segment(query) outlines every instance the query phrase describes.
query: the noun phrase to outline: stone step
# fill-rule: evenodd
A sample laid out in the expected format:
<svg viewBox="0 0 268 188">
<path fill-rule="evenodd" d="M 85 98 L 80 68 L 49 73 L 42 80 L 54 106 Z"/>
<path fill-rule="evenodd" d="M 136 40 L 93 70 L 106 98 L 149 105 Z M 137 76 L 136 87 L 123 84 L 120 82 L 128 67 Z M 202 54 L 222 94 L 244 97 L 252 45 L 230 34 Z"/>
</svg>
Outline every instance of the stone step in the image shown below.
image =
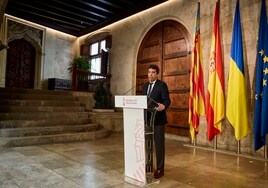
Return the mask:
<svg viewBox="0 0 268 188">
<path fill-rule="evenodd" d="M 68 118 L 66 119 L 75 118 L 88 118 L 88 112 L 30 112 L 32 113 L 24 112 L 19 112 L 17 113 L 0 113 L 0 120 L 35 120 L 48 118 L 49 119 L 53 119 Z"/>
<path fill-rule="evenodd" d="M 66 125 L 72 125 L 77 124 L 79 125 L 88 124 L 90 123 L 90 119 L 86 117 L 87 118 L 62 118 L 52 119 L 46 118 L 46 119 L 28 120 L 1 120 L 0 123 L 0 129 L 9 128 L 16 128 L 35 127 L 51 126 Z"/>
<path fill-rule="evenodd" d="M 86 107 L 91 100 L 84 98 L 84 95 L 72 92 L 66 91 L 37 90 L 21 89 L 6 89 L 0 88 L 0 147 L 5 146 L 13 147 L 16 146 L 23 146 L 45 144 L 49 144 L 93 140 L 109 136 L 110 132 L 106 129 L 102 128 L 99 123 L 92 123 L 87 110 L 86 112 Z"/>
<path fill-rule="evenodd" d="M 32 89 L 16 88 L 0 88 L 0 93 L 11 93 L 28 94 L 37 94 L 54 95 L 58 95 L 63 96 L 63 95 L 67 96 L 71 96 L 73 95 L 71 91 L 60 91 L 48 90 L 36 89 Z"/>
<path fill-rule="evenodd" d="M 40 127 L 36 127 L 16 128 L 12 128 L 0 129 L 0 136 L 3 137 L 17 137 L 34 136 L 38 136 L 49 135 L 69 133 L 86 132 L 95 131 L 101 127 L 97 124 L 96 124 L 76 125 L 78 124 L 75 125 L 54 126 Z"/>
<path fill-rule="evenodd" d="M 14 113 L 19 112 L 29 112 L 27 113 L 34 112 L 60 112 L 58 111 L 65 112 L 73 112 L 71 111 L 81 112 L 85 111 L 85 107 L 81 106 L 16 106 L 0 105 L 0 112 L 10 112 Z"/>
<path fill-rule="evenodd" d="M 74 96 L 70 95 L 63 95 L 45 94 L 38 94 L 30 93 L 26 94 L 22 93 L 13 93 L 4 92 L 0 93 L 0 99 L 5 99 L 22 100 L 48 100 L 65 101 L 75 101 L 78 99 Z"/>
<path fill-rule="evenodd" d="M 0 99 L 0 105 L 4 105 L 19 106 L 81 106 L 81 102 L 77 101 L 65 101 L 47 100 L 20 100 L 12 99 Z"/>
<path fill-rule="evenodd" d="M 35 136 L 15 137 L 7 137 L 9 138 L 4 137 L 0 137 L 0 147 L 10 147 L 27 146 L 45 144 L 65 143 L 68 142 L 79 142 L 83 141 L 94 140 L 104 138 L 110 135 L 110 131 L 104 128 L 102 128 L 95 131 L 85 132 L 69 133 L 59 134 L 47 135 Z"/>
</svg>

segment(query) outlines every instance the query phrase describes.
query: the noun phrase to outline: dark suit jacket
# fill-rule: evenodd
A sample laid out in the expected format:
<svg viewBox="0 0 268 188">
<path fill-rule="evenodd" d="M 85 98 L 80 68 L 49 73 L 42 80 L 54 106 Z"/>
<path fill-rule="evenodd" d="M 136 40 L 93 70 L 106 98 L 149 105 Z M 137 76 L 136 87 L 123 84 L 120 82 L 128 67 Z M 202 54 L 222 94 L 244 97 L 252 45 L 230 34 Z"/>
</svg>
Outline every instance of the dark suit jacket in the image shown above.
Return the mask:
<svg viewBox="0 0 268 188">
<path fill-rule="evenodd" d="M 166 83 L 160 80 L 156 80 L 152 91 L 150 97 L 158 103 L 162 103 L 165 107 L 165 109 L 167 109 L 169 106 L 171 102 L 169 97 L 169 93 L 168 88 Z M 155 122 L 154 120 L 155 125 L 164 125 L 167 123 L 166 110 L 164 110 L 160 111 L 157 111 L 155 118 Z M 149 82 L 148 82 L 144 84 L 143 89 L 143 95 L 147 95 L 147 91 L 149 86 Z"/>
</svg>

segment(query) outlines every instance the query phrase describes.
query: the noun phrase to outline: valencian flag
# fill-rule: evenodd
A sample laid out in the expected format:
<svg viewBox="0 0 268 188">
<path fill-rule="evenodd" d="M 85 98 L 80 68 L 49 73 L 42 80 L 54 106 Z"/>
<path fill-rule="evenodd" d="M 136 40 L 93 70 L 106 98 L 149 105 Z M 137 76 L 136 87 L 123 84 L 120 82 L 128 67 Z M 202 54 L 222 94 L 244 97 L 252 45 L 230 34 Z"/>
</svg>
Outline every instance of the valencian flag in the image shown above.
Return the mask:
<svg viewBox="0 0 268 188">
<path fill-rule="evenodd" d="M 246 90 L 244 73 L 243 56 L 242 37 L 241 26 L 239 6 L 239 0 L 237 0 L 235 15 L 234 22 L 232 39 L 230 59 L 229 79 L 228 84 L 228 88 L 226 108 L 226 116 L 233 127 L 235 131 L 235 139 L 240 140 L 248 134 L 248 118 L 247 109 Z"/>
<path fill-rule="evenodd" d="M 206 99 L 206 117 L 208 125 L 207 130 L 208 138 L 210 142 L 215 136 L 221 132 L 221 127 L 222 121 L 225 115 L 224 89 L 224 77 L 222 57 L 220 37 L 219 22 L 219 6 L 217 1 L 216 5 L 214 19 L 214 31 L 212 37 L 212 42 L 210 59 L 209 66 L 209 74 L 208 89 Z"/>
<path fill-rule="evenodd" d="M 198 7 L 195 21 L 194 46 L 193 45 L 192 61 L 190 77 L 190 86 L 189 107 L 189 117 L 188 121 L 190 125 L 190 133 L 193 141 L 198 133 L 199 119 L 200 115 L 205 115 L 205 106 L 204 101 L 205 103 L 204 88 L 203 74 L 202 55 L 201 51 L 200 34 L 200 2 L 198 2 Z"/>
<path fill-rule="evenodd" d="M 268 75 L 268 33 L 267 18 L 265 0 L 262 0 L 261 12 L 259 29 L 259 33 L 257 51 L 256 74 L 255 108 L 254 119 L 254 147 L 255 151 L 256 151 L 266 144 L 265 138 L 268 131 Z"/>
</svg>

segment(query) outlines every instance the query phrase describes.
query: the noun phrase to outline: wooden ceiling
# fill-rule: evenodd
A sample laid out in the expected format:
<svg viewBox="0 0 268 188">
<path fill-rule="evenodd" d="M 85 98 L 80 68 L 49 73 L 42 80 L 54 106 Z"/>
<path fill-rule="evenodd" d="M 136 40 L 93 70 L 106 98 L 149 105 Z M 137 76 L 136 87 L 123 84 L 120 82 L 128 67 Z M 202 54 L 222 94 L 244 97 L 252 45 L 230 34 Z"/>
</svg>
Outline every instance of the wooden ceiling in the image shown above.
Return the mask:
<svg viewBox="0 0 268 188">
<path fill-rule="evenodd" d="M 168 0 L 9 0 L 4 13 L 33 22 L 59 31 L 76 36 L 81 36 L 99 29 L 120 20 L 137 13 L 157 5 Z"/>
</svg>

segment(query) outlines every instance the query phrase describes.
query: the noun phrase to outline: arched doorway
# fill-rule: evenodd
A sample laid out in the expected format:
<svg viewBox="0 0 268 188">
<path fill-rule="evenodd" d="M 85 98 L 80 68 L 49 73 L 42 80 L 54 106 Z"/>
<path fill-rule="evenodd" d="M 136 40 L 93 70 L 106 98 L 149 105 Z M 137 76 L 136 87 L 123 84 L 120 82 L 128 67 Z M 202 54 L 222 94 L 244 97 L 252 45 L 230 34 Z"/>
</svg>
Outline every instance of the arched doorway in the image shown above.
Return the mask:
<svg viewBox="0 0 268 188">
<path fill-rule="evenodd" d="M 136 83 L 142 83 L 147 81 L 147 69 L 149 64 L 157 64 L 160 68 L 159 78 L 168 84 L 171 100 L 171 107 L 167 110 L 168 122 L 166 129 L 166 133 L 185 136 L 189 136 L 188 112 L 189 88 L 191 57 L 190 50 L 191 52 L 191 41 L 189 38 L 189 34 L 186 28 L 178 22 L 171 20 L 165 20 L 152 27 L 145 36 L 140 46 L 138 53 L 137 64 Z M 141 93 L 142 88 L 141 86 L 136 89 L 137 94 Z"/>
<path fill-rule="evenodd" d="M 23 39 L 20 39 L 14 40 L 8 43 L 9 49 L 7 52 L 6 76 L 6 80 L 5 87 L 8 88 L 22 88 L 33 89 L 34 87 L 35 65 L 35 59 L 36 51 L 34 47 L 29 42 L 22 38 Z"/>
<path fill-rule="evenodd" d="M 14 19 L 7 16 L 5 18 L 7 38 L 6 39 L 9 47 L 7 51 L 6 55 L 1 63 L 6 67 L 5 71 L 0 72 L 0 76 L 4 78 L 4 83 L 0 83 L 7 87 L 17 88 L 42 89 L 43 81 L 43 58 L 45 54 L 44 51 L 44 45 L 43 41 L 45 37 L 45 28 L 33 27 L 25 23 L 18 22 Z"/>
</svg>

